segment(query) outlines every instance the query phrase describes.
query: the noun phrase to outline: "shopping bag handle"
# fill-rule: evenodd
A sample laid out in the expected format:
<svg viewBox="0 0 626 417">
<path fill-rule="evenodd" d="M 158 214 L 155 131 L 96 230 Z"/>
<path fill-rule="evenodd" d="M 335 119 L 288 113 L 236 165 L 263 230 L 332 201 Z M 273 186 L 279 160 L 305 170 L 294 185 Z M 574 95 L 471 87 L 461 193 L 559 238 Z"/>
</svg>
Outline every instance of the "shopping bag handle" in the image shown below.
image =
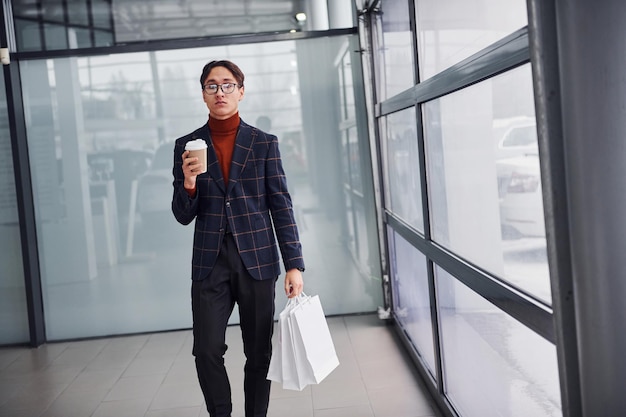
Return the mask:
<svg viewBox="0 0 626 417">
<path fill-rule="evenodd" d="M 296 306 L 300 305 L 310 299 L 310 296 L 306 295 L 303 291 L 298 296 L 290 298 L 287 299 L 286 307 L 284 308 L 290 307 L 295 308 Z"/>
<path fill-rule="evenodd" d="M 306 295 L 303 291 L 297 296 L 292 298 L 295 300 L 295 304 L 299 305 L 307 301 L 310 297 L 311 296 Z"/>
</svg>

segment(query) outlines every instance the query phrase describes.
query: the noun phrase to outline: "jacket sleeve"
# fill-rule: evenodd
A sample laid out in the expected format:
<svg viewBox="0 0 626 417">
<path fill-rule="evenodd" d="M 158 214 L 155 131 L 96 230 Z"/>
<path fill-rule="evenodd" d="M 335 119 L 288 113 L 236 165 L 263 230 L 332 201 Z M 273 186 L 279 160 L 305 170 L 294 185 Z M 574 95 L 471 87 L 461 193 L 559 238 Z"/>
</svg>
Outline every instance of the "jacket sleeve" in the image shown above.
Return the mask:
<svg viewBox="0 0 626 417">
<path fill-rule="evenodd" d="M 272 220 L 276 234 L 285 269 L 288 271 L 293 268 L 304 268 L 304 264 L 301 244 L 299 238 L 299 234 L 295 219 L 291 197 L 288 191 L 286 177 L 283 168 L 278 146 L 278 142 L 275 136 L 271 136 L 266 162 L 266 188 Z"/>
<path fill-rule="evenodd" d="M 193 221 L 197 214 L 198 202 L 198 191 L 196 191 L 196 195 L 192 198 L 184 188 L 184 175 L 182 171 L 182 155 L 184 148 L 179 138 L 175 143 L 174 150 L 173 168 L 172 171 L 174 179 L 173 184 L 172 211 L 177 221 L 183 225 L 187 225 Z"/>
</svg>

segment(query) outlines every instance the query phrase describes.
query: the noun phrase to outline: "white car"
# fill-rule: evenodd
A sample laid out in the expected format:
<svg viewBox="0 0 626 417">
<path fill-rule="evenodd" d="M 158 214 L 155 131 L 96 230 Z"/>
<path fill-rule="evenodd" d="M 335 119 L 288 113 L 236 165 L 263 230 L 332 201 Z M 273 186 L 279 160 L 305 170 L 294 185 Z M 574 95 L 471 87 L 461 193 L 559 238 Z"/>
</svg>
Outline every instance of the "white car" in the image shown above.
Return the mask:
<svg viewBox="0 0 626 417">
<path fill-rule="evenodd" d="M 499 159 L 523 155 L 527 153 L 538 152 L 537 139 L 537 135 L 535 119 L 527 117 L 509 119 L 503 126 L 494 126 L 494 133 L 496 140 L 496 158 Z"/>
<path fill-rule="evenodd" d="M 509 238 L 518 237 L 545 237 L 545 226 L 537 137 L 535 122 L 531 119 L 522 121 L 514 124 L 507 130 L 498 144 L 496 167 L 498 179 L 498 189 L 503 237 Z"/>
</svg>

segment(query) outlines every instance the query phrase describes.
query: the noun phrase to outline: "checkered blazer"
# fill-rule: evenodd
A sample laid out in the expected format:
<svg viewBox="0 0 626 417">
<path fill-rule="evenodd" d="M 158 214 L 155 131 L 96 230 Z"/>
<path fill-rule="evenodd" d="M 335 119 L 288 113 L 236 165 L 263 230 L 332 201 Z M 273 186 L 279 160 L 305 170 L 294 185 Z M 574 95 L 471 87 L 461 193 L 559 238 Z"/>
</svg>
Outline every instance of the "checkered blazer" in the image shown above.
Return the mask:
<svg viewBox="0 0 626 417">
<path fill-rule="evenodd" d="M 244 264 L 252 276 L 257 280 L 274 279 L 281 273 L 278 254 L 277 239 L 285 269 L 304 267 L 301 244 L 279 152 L 277 137 L 263 132 L 241 120 L 235 142 L 228 184 L 224 180 L 211 139 L 208 123 L 191 133 L 176 140 L 174 148 L 172 211 L 178 222 L 188 226 L 195 218 L 195 227 L 192 263 L 192 280 L 202 280 L 209 275 L 216 261 L 227 225 L 235 240 Z M 207 172 L 199 175 L 196 184 L 197 193 L 192 199 L 183 187 L 182 156 L 187 141 L 203 138 L 208 144 Z"/>
</svg>

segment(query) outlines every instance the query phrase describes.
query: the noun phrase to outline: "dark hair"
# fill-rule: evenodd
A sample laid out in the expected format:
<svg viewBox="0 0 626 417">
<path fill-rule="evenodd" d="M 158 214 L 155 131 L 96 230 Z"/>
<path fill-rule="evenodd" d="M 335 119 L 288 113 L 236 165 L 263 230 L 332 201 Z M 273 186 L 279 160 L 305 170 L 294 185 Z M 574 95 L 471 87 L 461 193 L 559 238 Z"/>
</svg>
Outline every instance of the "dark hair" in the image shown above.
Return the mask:
<svg viewBox="0 0 626 417">
<path fill-rule="evenodd" d="M 200 78 L 200 83 L 202 87 L 204 87 L 204 83 L 210 72 L 213 68 L 218 67 L 223 67 L 227 69 L 232 73 L 236 80 L 239 87 L 244 87 L 244 74 L 238 66 L 232 62 L 227 60 L 214 60 L 205 65 L 203 69 L 202 74 Z"/>
</svg>

